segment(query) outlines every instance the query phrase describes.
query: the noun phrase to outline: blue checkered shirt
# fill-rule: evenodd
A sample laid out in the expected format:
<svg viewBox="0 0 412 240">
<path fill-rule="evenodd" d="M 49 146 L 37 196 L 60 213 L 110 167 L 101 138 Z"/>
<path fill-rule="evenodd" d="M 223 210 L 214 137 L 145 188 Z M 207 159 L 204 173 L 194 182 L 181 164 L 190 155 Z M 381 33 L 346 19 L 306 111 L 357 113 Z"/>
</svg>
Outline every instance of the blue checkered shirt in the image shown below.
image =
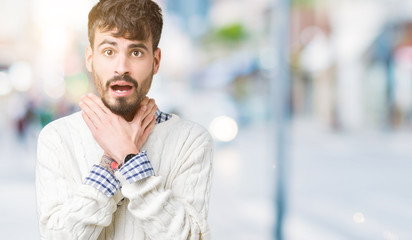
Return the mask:
<svg viewBox="0 0 412 240">
<path fill-rule="evenodd" d="M 92 186 L 103 193 L 108 197 L 112 197 L 121 187 L 121 183 L 110 171 L 103 167 L 95 164 L 92 168 L 89 174 L 85 179 L 84 184 Z M 143 151 L 136 155 L 120 167 L 118 171 L 122 174 L 129 183 L 132 183 L 148 177 L 155 175 L 154 170 L 146 153 L 146 151 Z M 156 110 L 156 124 L 161 123 L 170 119 L 172 115 Z"/>
</svg>

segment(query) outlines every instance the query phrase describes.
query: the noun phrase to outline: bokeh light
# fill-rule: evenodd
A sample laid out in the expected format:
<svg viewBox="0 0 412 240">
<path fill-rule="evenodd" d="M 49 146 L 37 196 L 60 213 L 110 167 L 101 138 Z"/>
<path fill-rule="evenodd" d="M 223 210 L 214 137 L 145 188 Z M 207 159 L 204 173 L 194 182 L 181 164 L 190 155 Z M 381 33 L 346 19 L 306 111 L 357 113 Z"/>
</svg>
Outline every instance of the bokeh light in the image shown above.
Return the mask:
<svg viewBox="0 0 412 240">
<path fill-rule="evenodd" d="M 33 82 L 32 69 L 31 64 L 30 64 L 26 62 L 15 62 L 10 66 L 9 71 L 10 80 L 12 85 L 14 89 L 21 92 L 25 92 L 29 90 L 32 86 Z"/>
<path fill-rule="evenodd" d="M 68 96 L 69 97 L 75 102 L 76 102 L 81 99 L 79 98 L 84 95 L 88 92 L 89 88 L 89 82 L 87 77 L 85 73 L 79 73 L 74 75 L 66 77 L 66 88 Z"/>
<path fill-rule="evenodd" d="M 57 67 L 49 69 L 48 69 L 44 71 L 43 82 L 43 89 L 47 96 L 51 98 L 52 99 L 59 99 L 63 97 L 66 91 L 66 85 L 64 77 L 64 72 L 62 68 L 63 67 Z"/>
<path fill-rule="evenodd" d="M 356 223 L 364 223 L 365 221 L 365 217 L 363 213 L 358 212 L 354 214 L 353 217 L 353 221 Z"/>
<path fill-rule="evenodd" d="M 0 71 L 0 96 L 6 95 L 10 93 L 12 90 L 12 83 L 11 85 L 8 73 L 4 71 Z"/>
<path fill-rule="evenodd" d="M 211 134 L 216 140 L 224 142 L 229 142 L 233 140 L 236 136 L 238 132 L 238 126 L 235 120 L 227 116 L 221 116 L 216 118 L 211 122 L 209 130 L 210 130 Z"/>
</svg>

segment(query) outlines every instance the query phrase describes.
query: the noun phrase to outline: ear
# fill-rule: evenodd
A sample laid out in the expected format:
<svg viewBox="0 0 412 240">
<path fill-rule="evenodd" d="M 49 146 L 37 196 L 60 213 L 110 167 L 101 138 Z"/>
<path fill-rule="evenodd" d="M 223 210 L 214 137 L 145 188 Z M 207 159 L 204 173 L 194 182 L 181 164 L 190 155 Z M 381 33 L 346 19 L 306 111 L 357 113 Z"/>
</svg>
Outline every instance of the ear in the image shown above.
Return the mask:
<svg viewBox="0 0 412 240">
<path fill-rule="evenodd" d="M 91 47 L 92 46 L 88 46 L 86 50 L 85 57 L 85 61 L 86 67 L 89 72 L 92 72 L 92 63 L 93 51 Z"/>
<path fill-rule="evenodd" d="M 158 71 L 160 66 L 161 56 L 161 49 L 159 48 L 157 48 L 154 53 L 154 63 L 153 74 L 156 74 Z"/>
</svg>

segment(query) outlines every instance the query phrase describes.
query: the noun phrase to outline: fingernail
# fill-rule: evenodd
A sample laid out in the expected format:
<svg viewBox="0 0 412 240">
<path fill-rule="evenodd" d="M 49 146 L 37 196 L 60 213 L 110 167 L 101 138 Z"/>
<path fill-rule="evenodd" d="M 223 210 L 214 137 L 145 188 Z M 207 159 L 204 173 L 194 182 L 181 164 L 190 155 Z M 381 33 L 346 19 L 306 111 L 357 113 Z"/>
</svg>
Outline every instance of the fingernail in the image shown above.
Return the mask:
<svg viewBox="0 0 412 240">
<path fill-rule="evenodd" d="M 143 107 L 142 105 L 142 109 L 144 112 L 147 108 L 147 106 L 145 104 Z"/>
</svg>

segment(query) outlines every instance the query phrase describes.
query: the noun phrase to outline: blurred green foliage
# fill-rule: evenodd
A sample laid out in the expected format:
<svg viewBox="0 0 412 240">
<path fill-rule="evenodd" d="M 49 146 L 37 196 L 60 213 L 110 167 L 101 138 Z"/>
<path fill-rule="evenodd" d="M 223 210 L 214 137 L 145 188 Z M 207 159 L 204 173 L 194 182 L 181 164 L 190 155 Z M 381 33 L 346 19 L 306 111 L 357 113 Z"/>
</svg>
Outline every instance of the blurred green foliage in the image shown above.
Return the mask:
<svg viewBox="0 0 412 240">
<path fill-rule="evenodd" d="M 291 0 L 291 5 L 296 6 L 312 6 L 321 1 L 317 0 Z"/>
<path fill-rule="evenodd" d="M 239 23 L 233 23 L 235 24 L 228 25 L 221 28 L 217 30 L 216 34 L 216 38 L 219 40 L 229 42 L 238 42 L 246 38 L 246 35 L 247 37 L 246 31 L 243 26 Z"/>
<path fill-rule="evenodd" d="M 219 28 L 213 28 L 203 37 L 202 41 L 206 48 L 218 45 L 222 45 L 226 47 L 235 48 L 247 40 L 249 34 L 244 26 L 240 23 L 232 23 Z"/>
</svg>

